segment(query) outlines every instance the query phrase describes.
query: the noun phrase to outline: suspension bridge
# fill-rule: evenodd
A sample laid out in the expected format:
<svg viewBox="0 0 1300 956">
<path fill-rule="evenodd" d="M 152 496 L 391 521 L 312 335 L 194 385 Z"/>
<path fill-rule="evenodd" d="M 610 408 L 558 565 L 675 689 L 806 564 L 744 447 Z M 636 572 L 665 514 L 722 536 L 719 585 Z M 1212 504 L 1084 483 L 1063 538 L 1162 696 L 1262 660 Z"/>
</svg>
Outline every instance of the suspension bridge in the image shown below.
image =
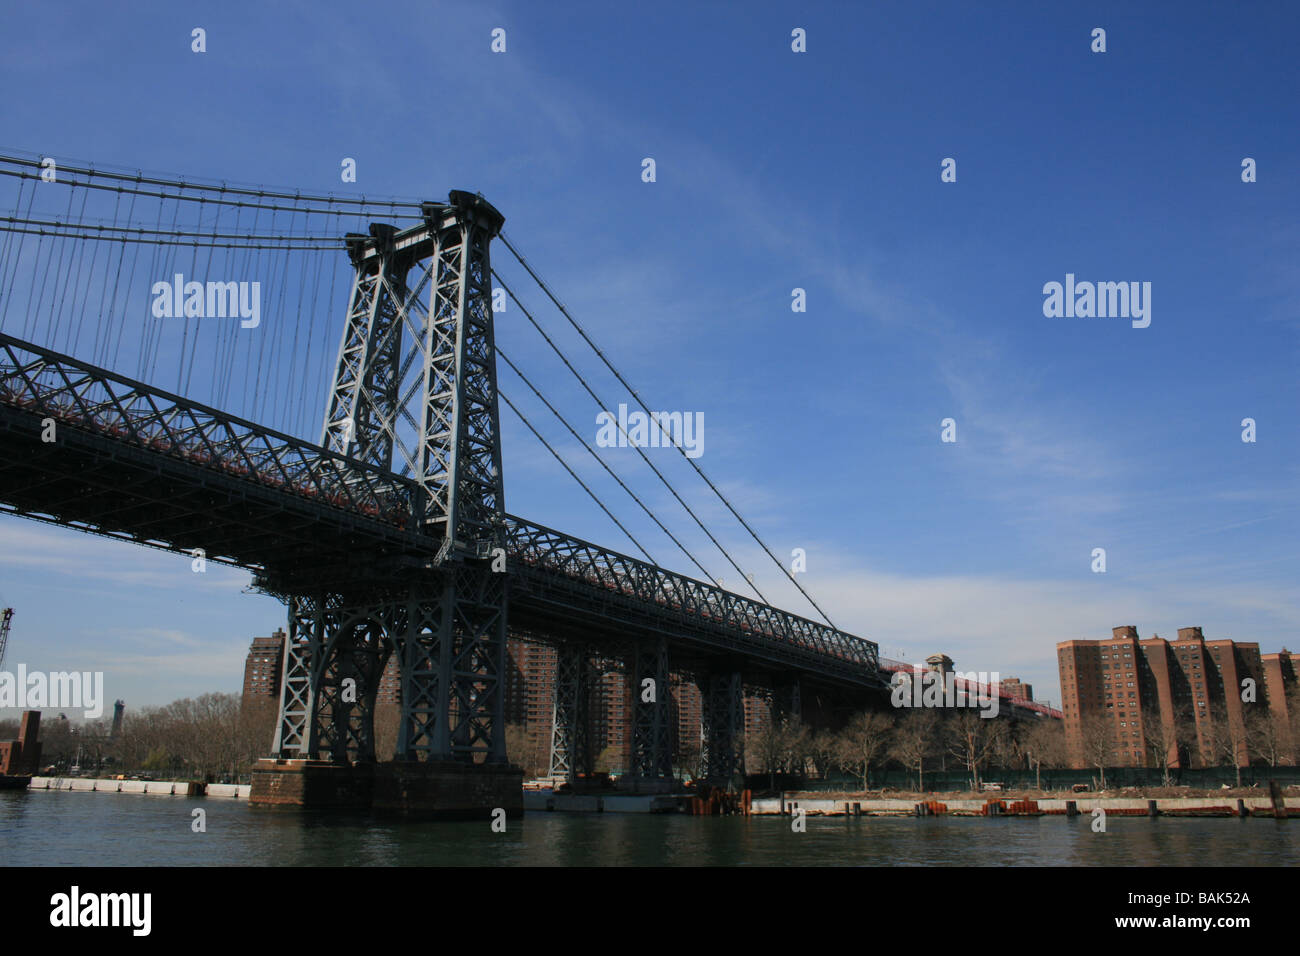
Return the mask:
<svg viewBox="0 0 1300 956">
<path fill-rule="evenodd" d="M 680 525 L 636 493 L 510 353 L 552 353 L 599 410 L 613 408 L 489 258 L 492 245 L 504 246 L 513 267 L 647 416 L 651 409 L 503 231 L 504 216 L 481 196 L 457 190 L 440 202 L 323 195 L 159 176 L 26 156 L 0 156 L 0 320 L 0 508 L 15 515 L 247 569 L 256 588 L 285 602 L 289 616 L 282 699 L 271 755 L 254 773 L 254 801 L 310 806 L 373 805 L 406 811 L 473 814 L 521 807 L 519 772 L 508 764 L 503 713 L 506 634 L 521 633 L 558 647 L 551 772 L 571 777 L 592 769 L 589 694 L 602 669 L 623 668 L 632 687 L 630 786 L 655 791 L 672 780 L 669 675 L 684 675 L 701 689 L 706 778 L 726 784 L 740 769 L 745 688 L 770 695 L 777 713 L 798 714 L 810 694 L 861 702 L 887 688 L 874 643 L 839 630 L 695 460 L 677 449 L 717 502 L 808 602 L 820 621 L 774 607 L 683 493 L 636 441 L 627 441 L 673 500 Z M 639 558 L 506 512 L 499 402 L 503 403 L 591 498 Z M 652 522 L 693 577 L 659 562 L 522 409 L 523 397 L 546 410 Z M 400 673 L 400 718 L 395 760 L 378 762 L 373 729 L 378 678 L 394 656 Z M 527 352 L 495 341 L 494 288 L 541 337 Z M 753 596 L 726 589 L 682 539 L 701 535 Z M 497 358 L 511 371 L 515 399 L 500 389 Z"/>
</svg>

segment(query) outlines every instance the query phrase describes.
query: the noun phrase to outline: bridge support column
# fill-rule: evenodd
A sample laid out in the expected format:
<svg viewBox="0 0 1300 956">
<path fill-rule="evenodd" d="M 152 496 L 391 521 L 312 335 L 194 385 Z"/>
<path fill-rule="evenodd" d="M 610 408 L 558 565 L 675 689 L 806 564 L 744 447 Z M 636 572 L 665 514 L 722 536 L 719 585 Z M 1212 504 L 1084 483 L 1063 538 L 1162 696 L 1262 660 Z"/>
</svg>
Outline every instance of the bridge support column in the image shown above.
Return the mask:
<svg viewBox="0 0 1300 956">
<path fill-rule="evenodd" d="M 374 707 L 379 681 L 392 647 L 385 639 L 387 629 L 383 607 L 349 603 L 340 595 L 319 592 L 313 595 L 296 595 L 289 599 L 289 630 L 283 652 L 280 712 L 272 750 L 278 757 L 317 760 L 323 755 L 337 764 L 374 762 Z"/>
<path fill-rule="evenodd" d="M 728 787 L 743 764 L 744 711 L 743 680 L 739 671 L 729 670 L 707 674 L 700 689 L 703 703 L 703 736 L 705 780 L 715 786 Z"/>
<path fill-rule="evenodd" d="M 640 792 L 666 791 L 672 788 L 671 713 L 671 697 L 666 639 L 654 641 L 638 641 L 627 670 L 631 678 L 632 714 L 632 730 L 630 772 L 623 782 L 625 786 Z"/>
<path fill-rule="evenodd" d="M 504 671 L 506 636 L 506 575 L 467 562 L 449 567 L 439 588 L 414 588 L 405 604 L 395 639 L 402 664 L 402 712 L 397 749 L 398 760 L 453 760 L 504 765 L 507 761 L 504 732 Z"/>
<path fill-rule="evenodd" d="M 249 803 L 307 808 L 370 808 L 413 816 L 487 818 L 499 807 L 512 817 L 522 813 L 522 770 L 506 765 L 502 674 L 505 655 L 506 576 L 468 562 L 445 566 L 441 578 L 359 604 L 333 594 L 290 597 L 281 710 L 272 758 L 257 763 Z M 402 710 L 395 762 L 375 765 L 373 715 L 379 680 L 390 653 L 399 654 Z"/>
<path fill-rule="evenodd" d="M 318 611 L 324 595 L 292 596 L 288 602 L 288 632 L 283 650 L 280 709 L 272 750 L 273 755 L 282 758 L 315 756 L 319 748 L 316 715 L 317 688 L 314 669 L 323 656 L 324 636 L 324 618 Z"/>
<path fill-rule="evenodd" d="M 590 699 L 595 679 L 595 669 L 586 646 L 565 644 L 558 649 L 549 773 L 553 781 L 559 778 L 572 785 L 579 774 L 591 775 L 593 762 Z"/>
</svg>

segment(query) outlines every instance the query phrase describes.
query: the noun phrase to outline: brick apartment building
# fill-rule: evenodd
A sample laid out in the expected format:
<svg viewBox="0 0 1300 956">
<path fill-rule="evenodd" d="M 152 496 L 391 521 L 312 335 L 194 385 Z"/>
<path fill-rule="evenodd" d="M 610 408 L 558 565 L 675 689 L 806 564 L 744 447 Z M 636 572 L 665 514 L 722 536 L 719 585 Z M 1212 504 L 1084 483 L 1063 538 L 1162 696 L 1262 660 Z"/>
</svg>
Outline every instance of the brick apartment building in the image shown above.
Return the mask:
<svg viewBox="0 0 1300 956">
<path fill-rule="evenodd" d="M 1167 744 L 1170 767 L 1216 766 L 1231 762 L 1218 741 L 1227 739 L 1240 767 L 1261 755 L 1250 747 L 1250 728 L 1270 714 L 1288 763 L 1295 763 L 1289 717 L 1297 675 L 1290 653 L 1260 655 L 1258 644 L 1205 639 L 1200 627 L 1181 628 L 1174 642 L 1157 637 L 1140 639 L 1134 626 L 1114 627 L 1111 640 L 1070 640 L 1057 645 L 1067 745 L 1073 767 L 1091 766 L 1088 738 L 1095 734 L 1095 717 L 1109 725 L 1113 766 L 1162 766 L 1162 750 Z M 1243 681 L 1253 681 L 1255 703 L 1243 702 Z"/>
<path fill-rule="evenodd" d="M 1008 677 L 1000 681 L 999 692 L 1001 696 L 1031 701 L 1033 700 L 1033 688 L 1031 684 L 1026 683 L 1015 677 Z"/>
<path fill-rule="evenodd" d="M 253 638 L 246 660 L 242 696 L 243 701 L 266 698 L 279 699 L 286 633 L 278 628 L 271 636 Z"/>
</svg>

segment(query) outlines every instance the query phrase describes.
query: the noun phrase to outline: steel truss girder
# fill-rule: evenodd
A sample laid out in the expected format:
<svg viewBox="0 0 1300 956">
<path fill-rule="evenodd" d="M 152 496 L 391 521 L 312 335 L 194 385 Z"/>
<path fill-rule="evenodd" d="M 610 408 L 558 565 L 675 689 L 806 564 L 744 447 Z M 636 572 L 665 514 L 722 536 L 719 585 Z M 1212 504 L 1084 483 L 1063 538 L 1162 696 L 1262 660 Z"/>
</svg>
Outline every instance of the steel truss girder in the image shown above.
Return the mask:
<svg viewBox="0 0 1300 956">
<path fill-rule="evenodd" d="M 672 777 L 672 699 L 666 639 L 637 641 L 627 668 L 631 681 L 632 713 L 630 767 L 631 776 L 643 780 L 664 779 Z"/>
<path fill-rule="evenodd" d="M 744 686 L 741 672 L 734 670 L 724 670 L 707 674 L 699 686 L 702 698 L 702 725 L 701 730 L 705 778 L 708 782 L 722 786 L 728 785 L 737 772 L 743 770 L 744 712 Z"/>
<path fill-rule="evenodd" d="M 419 504 L 412 494 L 412 486 L 401 478 L 270 429 L 0 333 L 0 402 L 56 422 L 56 429 L 69 428 L 109 438 L 118 443 L 307 499 L 320 507 L 339 509 L 405 528 Z"/>
<path fill-rule="evenodd" d="M 375 760 L 373 717 L 379 682 L 391 650 L 389 607 L 383 604 L 356 604 L 333 592 L 292 596 L 289 601 L 289 628 L 284 649 L 281 706 L 273 752 L 279 756 L 318 759 L 323 755 L 338 763 L 371 762 Z"/>
<path fill-rule="evenodd" d="M 32 414 L 34 422 L 52 416 L 62 428 L 72 428 L 143 455 L 178 460 L 199 475 L 210 472 L 239 487 L 246 481 L 303 500 L 305 512 L 344 514 L 405 526 L 421 500 L 420 488 L 411 480 L 50 351 L 0 334 L 0 402 Z M 544 527 L 507 516 L 505 548 L 513 570 L 575 584 L 575 601 L 591 606 L 617 599 L 628 606 L 617 613 L 655 618 L 664 631 L 682 635 L 717 634 L 729 649 L 850 681 L 867 682 L 880 679 L 875 644 Z"/>
<path fill-rule="evenodd" d="M 609 617 L 625 616 L 680 639 L 686 636 L 780 666 L 790 666 L 853 683 L 874 686 L 880 683 L 876 644 L 835 629 L 545 527 L 506 516 L 506 549 L 514 574 L 559 600 L 566 589 L 575 609 L 598 608 Z"/>
<path fill-rule="evenodd" d="M 598 676 L 590 649 L 581 644 L 563 643 L 557 649 L 557 658 L 549 768 L 549 775 L 553 780 L 561 776 L 571 784 L 579 774 L 588 775 L 592 773 L 594 758 L 593 754 L 592 697 Z"/>
</svg>

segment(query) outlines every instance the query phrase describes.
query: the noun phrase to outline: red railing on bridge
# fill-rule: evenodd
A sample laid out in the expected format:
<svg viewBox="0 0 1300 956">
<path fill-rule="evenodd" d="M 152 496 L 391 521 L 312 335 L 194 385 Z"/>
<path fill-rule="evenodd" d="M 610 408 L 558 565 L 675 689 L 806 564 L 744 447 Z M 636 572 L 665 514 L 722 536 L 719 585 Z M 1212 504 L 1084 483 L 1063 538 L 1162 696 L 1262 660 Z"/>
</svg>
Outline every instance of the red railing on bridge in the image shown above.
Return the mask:
<svg viewBox="0 0 1300 956">
<path fill-rule="evenodd" d="M 1016 695 L 1009 694 L 1002 690 L 999 685 L 986 685 L 960 678 L 954 678 L 954 685 L 964 691 L 969 699 L 975 696 L 987 698 L 995 694 L 999 700 L 1004 700 L 1018 707 L 1035 712 L 1047 717 L 1063 720 L 1063 713 L 1044 704 Z M 919 666 L 887 658 L 880 658 L 879 665 L 881 671 L 890 675 L 901 672 L 916 674 Z"/>
</svg>

